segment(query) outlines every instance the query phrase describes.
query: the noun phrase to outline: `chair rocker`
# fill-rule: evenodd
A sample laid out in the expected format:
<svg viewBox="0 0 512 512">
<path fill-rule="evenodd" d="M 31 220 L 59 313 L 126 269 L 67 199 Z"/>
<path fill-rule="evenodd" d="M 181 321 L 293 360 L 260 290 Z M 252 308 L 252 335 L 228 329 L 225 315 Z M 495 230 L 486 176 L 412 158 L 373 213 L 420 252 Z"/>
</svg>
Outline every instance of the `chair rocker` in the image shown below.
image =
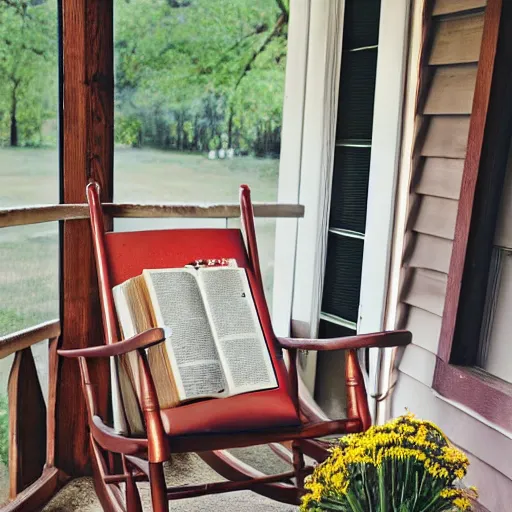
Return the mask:
<svg viewBox="0 0 512 512">
<path fill-rule="evenodd" d="M 78 358 L 87 409 L 95 487 L 104 510 L 115 512 L 141 512 L 142 506 L 136 482 L 149 480 L 153 510 L 157 512 L 168 511 L 168 500 L 246 489 L 285 503 L 298 504 L 303 493 L 304 478 L 313 470 L 304 463 L 304 454 L 320 462 L 328 456 L 328 444 L 316 438 L 363 431 L 372 425 L 363 378 L 356 352 L 359 348 L 404 346 L 411 342 L 411 334 L 405 330 L 322 340 L 279 338 L 274 334 L 264 296 L 256 242 L 253 213 L 249 188 L 242 185 L 240 195 L 242 224 L 246 239 L 239 229 L 182 229 L 121 233 L 105 232 L 98 184 L 89 183 L 87 191 L 100 294 L 104 334 L 104 345 L 72 350 L 59 350 L 60 356 Z M 246 270 L 256 308 L 278 381 L 278 388 L 224 398 L 201 401 L 167 409 L 160 408 L 145 349 L 165 340 L 163 329 L 155 328 L 121 341 L 113 302 L 112 287 L 140 273 L 146 268 L 182 267 L 192 260 L 234 258 L 239 266 Z M 140 379 L 140 408 L 144 417 L 145 432 L 143 436 L 121 435 L 98 414 L 94 385 L 89 376 L 88 358 L 116 358 L 130 352 L 137 353 Z M 346 350 L 347 420 L 329 420 L 301 391 L 301 383 L 297 373 L 297 351 L 302 350 Z M 166 488 L 163 465 L 175 453 L 196 452 L 227 481 L 208 484 Z M 290 463 L 290 471 L 276 475 L 266 475 L 236 459 L 227 449 L 267 444 L 282 458 Z"/>
</svg>

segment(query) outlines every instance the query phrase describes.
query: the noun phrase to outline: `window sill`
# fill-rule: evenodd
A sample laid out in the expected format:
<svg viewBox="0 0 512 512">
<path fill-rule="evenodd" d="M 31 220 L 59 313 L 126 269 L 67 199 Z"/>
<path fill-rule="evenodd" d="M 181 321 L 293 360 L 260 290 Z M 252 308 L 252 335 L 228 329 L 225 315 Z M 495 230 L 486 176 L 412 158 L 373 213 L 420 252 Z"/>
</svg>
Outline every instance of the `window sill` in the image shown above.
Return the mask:
<svg viewBox="0 0 512 512">
<path fill-rule="evenodd" d="M 463 367 L 448 364 L 438 358 L 434 376 L 433 389 L 442 397 L 460 404 L 496 426 L 498 430 L 504 429 L 504 434 L 510 437 L 512 422 L 512 384 L 495 377 L 480 369 L 472 367 Z"/>
</svg>

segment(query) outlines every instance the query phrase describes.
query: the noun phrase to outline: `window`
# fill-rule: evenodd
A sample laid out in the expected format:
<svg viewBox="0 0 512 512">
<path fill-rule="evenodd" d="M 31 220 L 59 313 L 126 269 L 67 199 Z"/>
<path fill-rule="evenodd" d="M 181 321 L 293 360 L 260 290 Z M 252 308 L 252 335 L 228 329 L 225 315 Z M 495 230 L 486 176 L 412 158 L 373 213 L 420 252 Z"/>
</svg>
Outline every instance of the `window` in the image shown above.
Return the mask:
<svg viewBox="0 0 512 512">
<path fill-rule="evenodd" d="M 26 3 L 18 2 L 0 2 L 0 149 L 0 177 L 2 184 L 0 203 L 2 208 L 26 205 L 58 203 L 59 192 L 58 179 L 59 170 L 58 155 L 58 85 L 57 0 Z M 57 222 L 38 225 L 0 229 L 0 260 L 3 268 L 0 286 L 0 336 L 58 317 L 57 244 L 59 239 Z"/>
<path fill-rule="evenodd" d="M 0 196 L 0 208 L 59 203 L 58 61 L 57 0 L 39 0 L 30 2 L 0 2 L 0 181 L 2 185 Z M 0 228 L 0 337 L 57 318 L 59 313 L 58 252 L 58 223 L 48 223 Z M 8 465 L 9 423 L 7 388 L 14 355 L 0 359 L 0 504 L 8 497 L 9 485 Z M 48 342 L 41 342 L 32 347 L 38 378 L 45 400 L 48 394 Z M 22 378 L 31 378 L 25 372 Z"/>
<path fill-rule="evenodd" d="M 493 245 L 480 339 L 479 350 L 477 357 L 477 365 L 491 374 L 512 384 L 512 354 L 510 340 L 510 334 L 512 330 L 511 316 L 512 306 L 512 151 L 509 157 L 500 208 Z"/>
<path fill-rule="evenodd" d="M 503 334 L 510 308 L 510 255 L 508 238 L 510 203 L 510 157 L 510 144 L 512 133 L 512 98 L 509 91 L 512 80 L 511 54 L 512 50 L 511 26 L 512 22 L 512 5 L 504 3 L 502 11 L 494 6 L 493 23 L 488 24 L 487 46 L 481 56 L 481 63 L 491 64 L 492 73 L 479 70 L 473 112 L 480 112 L 480 116 L 472 116 L 454 239 L 441 332 L 440 345 L 433 386 L 441 395 L 471 409 L 485 419 L 505 429 L 510 430 L 510 412 L 512 405 L 512 379 L 508 368 L 512 361 Z"/>
<path fill-rule="evenodd" d="M 321 337 L 351 336 L 356 334 L 358 321 L 364 247 L 373 127 L 381 5 L 380 0 L 352 0 L 345 3 L 339 94 L 328 227 L 327 250 L 318 334 Z M 321 407 L 332 417 L 342 417 L 345 412 L 344 394 L 337 384 L 333 386 L 334 377 L 344 368 L 345 352 L 341 351 L 335 354 L 319 353 L 317 359 L 315 398 Z"/>
<path fill-rule="evenodd" d="M 323 336 L 326 322 L 339 325 L 355 334 L 357 325 L 360 291 L 369 179 L 378 46 L 379 34 L 380 0 L 346 1 L 343 40 L 343 48 L 336 133 L 336 146 L 334 160 L 326 267 L 325 272 L 320 331 Z"/>
</svg>

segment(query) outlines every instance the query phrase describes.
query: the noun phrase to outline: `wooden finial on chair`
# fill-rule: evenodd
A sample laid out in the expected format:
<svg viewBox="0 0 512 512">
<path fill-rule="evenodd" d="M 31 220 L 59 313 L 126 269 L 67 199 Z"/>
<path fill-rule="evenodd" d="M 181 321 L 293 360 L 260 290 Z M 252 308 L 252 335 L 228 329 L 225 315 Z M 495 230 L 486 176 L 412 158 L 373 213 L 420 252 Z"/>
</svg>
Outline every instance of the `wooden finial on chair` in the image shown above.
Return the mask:
<svg viewBox="0 0 512 512">
<path fill-rule="evenodd" d="M 251 195 L 249 186 L 243 183 L 240 187 L 240 198 L 241 220 L 243 231 L 245 235 L 245 242 L 251 267 L 256 278 L 263 288 L 263 284 L 259 260 L 254 221 L 254 213 L 251 199 Z"/>
</svg>

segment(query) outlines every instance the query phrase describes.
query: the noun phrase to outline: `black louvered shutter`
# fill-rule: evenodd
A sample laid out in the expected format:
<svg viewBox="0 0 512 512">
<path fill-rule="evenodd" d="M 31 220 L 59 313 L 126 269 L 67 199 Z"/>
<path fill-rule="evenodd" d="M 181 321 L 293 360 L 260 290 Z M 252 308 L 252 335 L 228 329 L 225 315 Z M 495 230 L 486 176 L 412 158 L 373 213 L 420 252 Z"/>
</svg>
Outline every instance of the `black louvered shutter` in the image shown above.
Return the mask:
<svg viewBox="0 0 512 512">
<path fill-rule="evenodd" d="M 367 205 L 377 61 L 381 0 L 347 0 L 345 7 L 343 45 L 336 133 L 336 145 L 333 174 L 327 255 L 322 302 L 319 335 L 325 337 L 353 335 L 356 330 L 358 315 Z"/>
<path fill-rule="evenodd" d="M 339 97 L 336 138 L 340 141 L 353 141 L 362 140 L 367 141 L 371 139 L 373 119 L 377 56 L 377 48 L 370 48 L 365 50 L 349 52 L 344 52 L 341 68 L 341 75 Z"/>
<path fill-rule="evenodd" d="M 332 197 L 329 227 L 362 233 L 365 231 L 370 159 L 371 149 L 367 147 L 336 147 L 332 189 Z"/>
</svg>

